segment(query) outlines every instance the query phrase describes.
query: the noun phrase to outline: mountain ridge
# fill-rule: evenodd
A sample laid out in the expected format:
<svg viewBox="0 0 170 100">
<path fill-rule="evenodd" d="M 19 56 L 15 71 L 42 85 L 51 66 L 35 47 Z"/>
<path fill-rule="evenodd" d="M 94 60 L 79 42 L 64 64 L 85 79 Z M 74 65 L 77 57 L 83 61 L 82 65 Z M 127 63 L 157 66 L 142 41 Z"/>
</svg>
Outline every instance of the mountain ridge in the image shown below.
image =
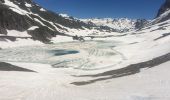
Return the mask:
<svg viewBox="0 0 170 100">
<path fill-rule="evenodd" d="M 149 23 L 149 20 L 143 19 L 137 19 L 121 18 L 94 18 L 90 19 L 80 19 L 80 20 L 85 22 L 86 23 L 92 23 L 96 25 L 97 26 L 106 26 L 114 29 L 119 31 L 120 32 L 125 32 L 133 30 L 142 28 L 143 27 L 148 23 Z"/>
</svg>

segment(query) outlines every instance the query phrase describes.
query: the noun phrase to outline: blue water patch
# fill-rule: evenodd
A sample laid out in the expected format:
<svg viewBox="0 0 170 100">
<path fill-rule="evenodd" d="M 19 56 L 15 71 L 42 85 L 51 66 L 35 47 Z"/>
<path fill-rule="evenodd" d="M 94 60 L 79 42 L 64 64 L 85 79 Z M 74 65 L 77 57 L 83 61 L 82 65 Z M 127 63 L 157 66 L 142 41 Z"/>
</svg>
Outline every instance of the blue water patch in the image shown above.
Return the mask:
<svg viewBox="0 0 170 100">
<path fill-rule="evenodd" d="M 71 54 L 75 54 L 79 53 L 79 51 L 73 50 L 52 50 L 49 52 L 54 53 L 55 56 L 59 56 Z"/>
</svg>

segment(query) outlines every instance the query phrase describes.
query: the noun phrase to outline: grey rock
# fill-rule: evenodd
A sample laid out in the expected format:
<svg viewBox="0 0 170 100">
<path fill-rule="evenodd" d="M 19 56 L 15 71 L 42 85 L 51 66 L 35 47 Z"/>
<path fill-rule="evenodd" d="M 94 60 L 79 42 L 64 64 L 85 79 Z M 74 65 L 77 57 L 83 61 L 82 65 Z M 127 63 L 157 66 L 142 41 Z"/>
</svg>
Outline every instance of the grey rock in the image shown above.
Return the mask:
<svg viewBox="0 0 170 100">
<path fill-rule="evenodd" d="M 162 14 L 168 10 L 170 10 L 170 0 L 166 0 L 165 2 L 161 7 L 158 12 L 157 17 L 158 17 Z"/>
<path fill-rule="evenodd" d="M 170 19 L 170 13 L 165 16 L 161 18 L 158 17 L 161 17 L 162 14 L 169 10 L 170 10 L 170 0 L 166 0 L 164 4 L 163 4 L 159 10 L 157 16 L 155 17 L 160 19 L 155 23 L 159 23 Z"/>
<path fill-rule="evenodd" d="M 146 26 L 149 22 L 148 20 L 144 19 L 137 19 L 137 21 L 135 23 L 135 28 L 139 30 Z"/>
</svg>

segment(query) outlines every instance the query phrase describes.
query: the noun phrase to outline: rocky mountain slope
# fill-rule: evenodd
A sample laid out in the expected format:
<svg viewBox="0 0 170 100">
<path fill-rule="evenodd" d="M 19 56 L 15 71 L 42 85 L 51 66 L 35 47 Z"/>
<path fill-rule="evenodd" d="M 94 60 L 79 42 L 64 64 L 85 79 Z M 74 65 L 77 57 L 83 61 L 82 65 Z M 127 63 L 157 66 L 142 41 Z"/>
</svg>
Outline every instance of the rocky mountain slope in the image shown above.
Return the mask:
<svg viewBox="0 0 170 100">
<path fill-rule="evenodd" d="M 170 10 L 170 0 L 166 0 L 165 2 L 161 7 L 158 12 L 157 17 L 158 17 L 162 14 L 169 10 Z"/>
<path fill-rule="evenodd" d="M 89 22 L 71 17 L 67 16 L 63 16 L 60 14 L 55 13 L 44 8 L 37 4 L 32 0 L 0 0 L 0 35 L 1 35 L 11 41 L 12 39 L 10 38 L 16 38 L 15 41 L 19 37 L 12 35 L 13 37 L 9 36 L 11 30 L 15 30 L 22 34 L 26 34 L 23 36 L 28 36 L 29 34 L 29 37 L 22 37 L 23 38 L 29 38 L 34 40 L 38 40 L 42 42 L 50 42 L 52 38 L 57 36 L 58 35 L 72 37 L 76 35 L 88 35 L 92 34 L 95 35 L 99 35 L 109 33 L 107 34 L 113 33 L 129 31 L 130 30 L 143 27 L 144 23 L 148 21 L 140 20 L 132 20 L 121 18 L 123 19 L 94 19 Z"/>
<path fill-rule="evenodd" d="M 154 24 L 162 22 L 167 20 L 170 19 L 170 0 L 166 0 L 165 2 L 160 8 L 156 17 L 152 22 L 152 24 Z"/>
<path fill-rule="evenodd" d="M 84 29 L 81 27 L 89 28 L 90 25 L 88 25 L 78 20 L 76 20 L 69 18 L 65 18 L 53 12 L 47 10 L 38 5 L 34 2 L 31 0 L 1 0 L 0 3 L 0 34 L 7 34 L 7 30 L 16 30 L 21 32 L 26 31 L 31 35 L 33 39 L 42 41 L 43 42 L 48 42 L 50 39 L 51 38 L 57 35 L 65 35 L 64 33 L 68 32 L 67 28 L 69 29 L 73 28 L 78 29 Z M 33 25 L 35 29 L 27 30 L 32 27 L 33 27 Z M 36 25 L 36 29 L 35 27 Z"/>
</svg>

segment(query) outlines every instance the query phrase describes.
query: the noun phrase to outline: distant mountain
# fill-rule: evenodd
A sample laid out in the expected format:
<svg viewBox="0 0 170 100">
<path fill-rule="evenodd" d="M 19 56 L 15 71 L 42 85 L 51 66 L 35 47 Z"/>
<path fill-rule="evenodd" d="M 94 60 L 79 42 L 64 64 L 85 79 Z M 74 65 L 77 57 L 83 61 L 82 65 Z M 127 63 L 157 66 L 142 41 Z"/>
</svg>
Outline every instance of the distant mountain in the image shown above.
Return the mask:
<svg viewBox="0 0 170 100">
<path fill-rule="evenodd" d="M 101 26 L 99 27 L 103 26 L 111 28 L 118 31 L 119 32 L 125 32 L 136 29 L 141 29 L 139 28 L 145 27 L 143 26 L 149 22 L 150 21 L 148 21 L 144 19 L 136 19 L 120 18 L 114 18 L 116 19 L 110 18 L 102 18 L 104 19 L 98 18 L 94 18 L 92 19 L 81 19 L 81 21 L 84 21 L 86 23 L 92 23 L 97 26 Z"/>
<path fill-rule="evenodd" d="M 116 30 L 122 31 L 126 31 L 132 29 L 134 29 L 136 20 L 132 20 L 125 18 L 116 19 L 108 18 L 102 18 L 104 19 L 98 18 L 95 18 L 91 19 L 81 19 L 81 21 L 84 21 L 86 23 L 92 23 L 97 26 L 106 26 L 112 28 Z"/>
</svg>

